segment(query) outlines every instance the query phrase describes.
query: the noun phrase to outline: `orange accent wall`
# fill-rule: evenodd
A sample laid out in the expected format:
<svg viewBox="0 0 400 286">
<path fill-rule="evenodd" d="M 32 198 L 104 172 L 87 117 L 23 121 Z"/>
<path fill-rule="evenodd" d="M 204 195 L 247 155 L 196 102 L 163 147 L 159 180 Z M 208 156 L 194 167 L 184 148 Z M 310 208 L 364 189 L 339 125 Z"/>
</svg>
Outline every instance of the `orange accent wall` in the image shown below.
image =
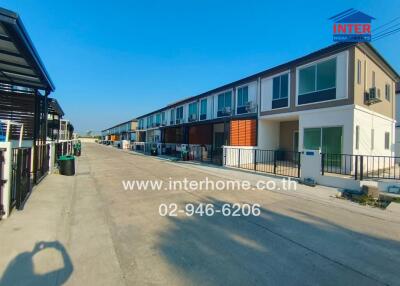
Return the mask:
<svg viewBox="0 0 400 286">
<path fill-rule="evenodd" d="M 233 146 L 256 146 L 256 128 L 257 130 L 256 120 L 252 119 L 253 120 L 233 120 L 231 121 L 230 130 L 230 144 Z"/>
</svg>

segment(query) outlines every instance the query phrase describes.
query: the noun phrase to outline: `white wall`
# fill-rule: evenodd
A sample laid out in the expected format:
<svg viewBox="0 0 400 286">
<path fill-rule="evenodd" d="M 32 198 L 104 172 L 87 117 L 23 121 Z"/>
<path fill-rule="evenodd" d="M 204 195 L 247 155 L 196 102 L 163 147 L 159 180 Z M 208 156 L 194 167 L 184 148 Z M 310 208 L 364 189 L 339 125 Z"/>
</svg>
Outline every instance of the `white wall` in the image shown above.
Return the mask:
<svg viewBox="0 0 400 286">
<path fill-rule="evenodd" d="M 279 121 L 265 120 L 261 120 L 261 118 L 258 122 L 258 139 L 257 137 L 258 143 L 257 141 L 258 148 L 266 150 L 275 150 L 279 148 L 279 138 L 280 126 Z"/>
<path fill-rule="evenodd" d="M 357 106 L 354 111 L 354 143 L 356 136 L 356 126 L 359 125 L 360 129 L 359 150 L 356 150 L 354 145 L 354 154 L 365 155 L 390 156 L 393 156 L 395 151 L 395 138 L 394 134 L 395 126 L 395 121 L 391 119 L 370 111 L 361 107 Z M 390 132 L 390 146 L 389 150 L 386 150 L 384 145 L 385 139 L 385 132 Z M 374 149 L 371 149 L 371 129 L 374 129 Z"/>
</svg>

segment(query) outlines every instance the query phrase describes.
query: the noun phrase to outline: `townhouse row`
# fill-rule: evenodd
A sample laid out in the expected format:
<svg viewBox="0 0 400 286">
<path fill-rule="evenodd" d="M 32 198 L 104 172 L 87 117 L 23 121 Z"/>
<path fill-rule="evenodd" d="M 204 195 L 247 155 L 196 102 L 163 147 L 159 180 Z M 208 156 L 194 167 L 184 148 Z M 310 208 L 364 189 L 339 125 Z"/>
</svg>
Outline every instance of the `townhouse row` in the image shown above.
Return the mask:
<svg viewBox="0 0 400 286">
<path fill-rule="evenodd" d="M 327 47 L 297 59 L 192 97 L 187 98 L 138 117 L 137 142 L 176 144 L 187 144 L 205 146 L 217 153 L 224 146 L 237 146 L 252 147 L 264 150 L 277 150 L 290 151 L 317 150 L 330 154 L 372 155 L 393 156 L 395 149 L 395 85 L 400 76 L 370 43 L 339 43 Z"/>
<path fill-rule="evenodd" d="M 103 142 L 110 145 L 111 144 L 117 147 L 121 148 L 121 147 L 125 149 L 129 147 L 130 142 L 136 141 L 136 131 L 138 123 L 137 119 L 131 119 L 131 120 L 118 124 L 106 129 L 102 130 L 101 134 Z"/>
</svg>

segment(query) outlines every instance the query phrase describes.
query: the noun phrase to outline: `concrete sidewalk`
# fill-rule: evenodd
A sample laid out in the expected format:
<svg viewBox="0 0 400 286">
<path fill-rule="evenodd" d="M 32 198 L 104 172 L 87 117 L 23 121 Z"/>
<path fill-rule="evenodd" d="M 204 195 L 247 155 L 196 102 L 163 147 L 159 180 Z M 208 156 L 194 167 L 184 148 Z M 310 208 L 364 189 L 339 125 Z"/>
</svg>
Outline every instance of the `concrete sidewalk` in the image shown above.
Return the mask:
<svg viewBox="0 0 400 286">
<path fill-rule="evenodd" d="M 90 168 L 84 155 L 78 159 L 76 176 L 70 177 L 53 174 L 47 176 L 39 185 L 35 187 L 23 211 L 14 211 L 8 219 L 0 222 L 0 278 L 0 285 L 62 285 L 65 281 L 66 285 L 124 285 L 123 276 L 120 270 L 103 210 L 104 206 L 97 192 L 93 179 L 89 176 Z M 40 242 L 45 242 L 41 247 Z"/>
</svg>

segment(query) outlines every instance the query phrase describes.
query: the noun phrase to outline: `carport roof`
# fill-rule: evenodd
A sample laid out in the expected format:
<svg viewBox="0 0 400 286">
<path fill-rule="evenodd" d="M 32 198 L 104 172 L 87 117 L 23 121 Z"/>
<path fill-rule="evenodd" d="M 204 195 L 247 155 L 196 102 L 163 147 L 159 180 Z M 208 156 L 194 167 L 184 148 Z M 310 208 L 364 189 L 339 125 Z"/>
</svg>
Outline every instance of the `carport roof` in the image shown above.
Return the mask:
<svg viewBox="0 0 400 286">
<path fill-rule="evenodd" d="M 0 82 L 7 84 L 45 90 L 49 92 L 54 91 L 55 87 L 48 74 L 18 14 L 0 7 Z"/>
<path fill-rule="evenodd" d="M 64 116 L 64 112 L 56 99 L 52 98 L 48 98 L 48 112 L 51 114 L 56 114 L 60 116 Z"/>
</svg>

